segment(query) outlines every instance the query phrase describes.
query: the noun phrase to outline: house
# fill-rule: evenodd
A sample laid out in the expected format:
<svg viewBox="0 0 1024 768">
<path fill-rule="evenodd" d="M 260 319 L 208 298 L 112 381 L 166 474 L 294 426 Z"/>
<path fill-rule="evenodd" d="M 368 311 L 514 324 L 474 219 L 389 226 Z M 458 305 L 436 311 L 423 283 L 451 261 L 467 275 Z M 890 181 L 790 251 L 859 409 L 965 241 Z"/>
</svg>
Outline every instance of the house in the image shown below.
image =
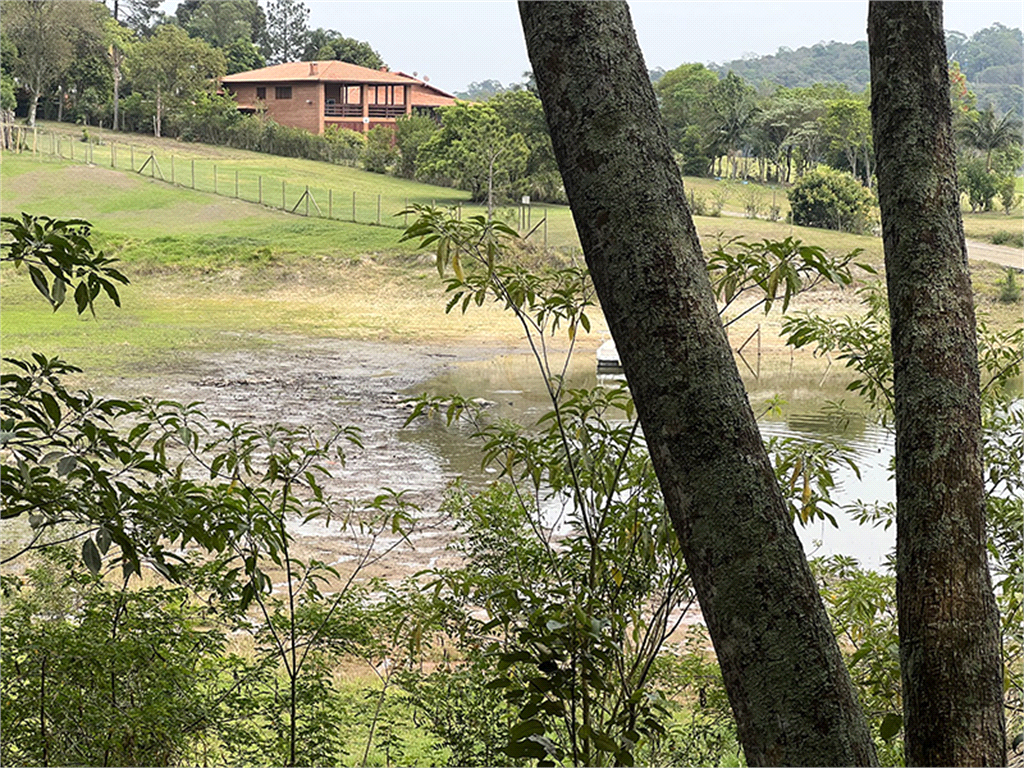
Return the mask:
<svg viewBox="0 0 1024 768">
<path fill-rule="evenodd" d="M 227 76 L 222 79 L 222 85 L 235 96 L 240 111 L 253 112 L 263 109 L 278 123 L 322 134 L 325 128 L 332 125 L 365 133 L 377 125 L 393 125 L 399 116 L 414 114 L 434 115 L 436 108 L 455 104 L 454 96 L 404 73 L 370 69 L 345 62 L 323 61 L 284 63 Z"/>
</svg>

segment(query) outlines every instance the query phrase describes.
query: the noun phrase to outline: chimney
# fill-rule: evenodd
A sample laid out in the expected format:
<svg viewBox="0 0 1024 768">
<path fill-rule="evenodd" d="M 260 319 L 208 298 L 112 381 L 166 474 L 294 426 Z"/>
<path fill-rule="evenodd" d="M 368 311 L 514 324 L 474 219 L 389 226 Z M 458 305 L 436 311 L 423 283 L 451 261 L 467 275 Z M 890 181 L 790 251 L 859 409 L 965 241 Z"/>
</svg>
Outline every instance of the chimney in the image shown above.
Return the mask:
<svg viewBox="0 0 1024 768">
<path fill-rule="evenodd" d="M 318 73 L 318 62 L 309 62 L 309 76 L 316 76 Z"/>
<path fill-rule="evenodd" d="M 383 65 L 380 67 L 380 71 L 383 72 L 388 72 L 389 70 L 388 66 L 387 65 Z"/>
</svg>

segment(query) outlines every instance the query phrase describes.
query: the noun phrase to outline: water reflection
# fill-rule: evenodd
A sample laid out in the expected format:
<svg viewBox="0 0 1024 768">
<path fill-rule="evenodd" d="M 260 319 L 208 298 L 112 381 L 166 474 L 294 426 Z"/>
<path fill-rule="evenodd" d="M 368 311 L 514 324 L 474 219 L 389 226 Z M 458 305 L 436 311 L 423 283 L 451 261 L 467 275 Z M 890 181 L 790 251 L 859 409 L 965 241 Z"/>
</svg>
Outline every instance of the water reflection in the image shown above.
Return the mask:
<svg viewBox="0 0 1024 768">
<path fill-rule="evenodd" d="M 780 414 L 763 416 L 759 423 L 764 437 L 783 436 L 809 440 L 840 439 L 851 448 L 861 477 L 845 466 L 834 472 L 838 487 L 833 495 L 841 506 L 859 500 L 867 502 L 894 502 L 894 488 L 890 468 L 894 447 L 892 435 L 859 412 L 845 413 L 842 419 L 828 412 L 829 403 L 846 399 L 848 407 L 854 399 L 844 388 L 850 379 L 842 371 L 822 365 L 816 370 L 795 370 L 788 355 L 775 372 L 764 369 L 760 379 L 751 378 L 746 382 L 751 403 L 757 414 L 765 410 L 765 403 L 778 394 L 785 401 Z M 490 417 L 512 419 L 527 425 L 535 423 L 549 408 L 550 403 L 534 359 L 528 355 L 506 355 L 483 361 L 463 364 L 417 388 L 432 394 L 457 394 L 484 399 L 494 404 L 488 410 Z M 829 521 L 796 527 L 808 556 L 838 554 L 855 557 L 866 567 L 880 569 L 895 544 L 895 528 L 887 530 L 859 525 L 839 509 L 832 511 L 840 527 L 834 528 Z M 470 438 L 473 429 L 464 424 L 446 428 L 442 420 L 431 422 L 422 420 L 405 431 L 405 438 L 422 443 L 437 455 L 447 478 L 463 477 L 468 484 L 481 486 L 494 476 L 482 470 L 479 444 Z M 598 377 L 592 355 L 579 354 L 567 370 L 566 385 L 574 388 L 613 383 L 609 376 Z"/>
</svg>

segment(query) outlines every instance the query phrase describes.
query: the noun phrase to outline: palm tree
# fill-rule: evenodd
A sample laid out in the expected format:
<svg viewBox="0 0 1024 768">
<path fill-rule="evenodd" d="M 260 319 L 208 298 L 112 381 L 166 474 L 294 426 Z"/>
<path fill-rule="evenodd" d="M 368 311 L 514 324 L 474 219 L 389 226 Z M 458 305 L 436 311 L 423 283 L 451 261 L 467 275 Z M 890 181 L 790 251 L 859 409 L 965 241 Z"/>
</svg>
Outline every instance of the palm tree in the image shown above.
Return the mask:
<svg viewBox="0 0 1024 768">
<path fill-rule="evenodd" d="M 972 117 L 965 117 L 959 125 L 957 133 L 962 143 L 986 154 L 986 172 L 991 172 L 992 153 L 1022 143 L 1021 124 L 1008 113 L 997 119 L 993 107 L 989 106 L 985 111 L 976 114 Z"/>
</svg>

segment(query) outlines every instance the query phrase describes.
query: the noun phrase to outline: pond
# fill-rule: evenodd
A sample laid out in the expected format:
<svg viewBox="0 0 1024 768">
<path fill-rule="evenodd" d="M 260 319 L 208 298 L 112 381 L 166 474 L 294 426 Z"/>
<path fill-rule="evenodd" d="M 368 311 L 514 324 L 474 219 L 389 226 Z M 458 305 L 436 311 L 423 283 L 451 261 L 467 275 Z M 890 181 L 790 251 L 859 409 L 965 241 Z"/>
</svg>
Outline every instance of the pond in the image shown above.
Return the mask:
<svg viewBox="0 0 1024 768">
<path fill-rule="evenodd" d="M 774 365 L 765 364 L 760 377 L 749 375 L 745 383 L 756 414 L 764 410 L 765 401 L 778 394 L 785 402 L 780 415 L 764 415 L 759 422 L 763 436 L 789 436 L 807 440 L 840 439 L 850 448 L 861 477 L 845 466 L 834 473 L 838 487 L 833 495 L 840 506 L 857 501 L 894 502 L 894 482 L 889 478 L 894 446 L 893 435 L 860 413 L 841 422 L 822 413 L 828 402 L 844 400 L 850 408 L 858 398 L 844 389 L 850 378 L 843 370 L 820 361 L 812 371 L 803 365 L 794 370 L 789 356 Z M 529 355 L 504 355 L 484 361 L 460 364 L 413 391 L 480 397 L 494 404 L 487 410 L 491 417 L 509 418 L 530 426 L 550 407 L 535 360 Z M 827 520 L 796 527 L 808 557 L 841 554 L 854 557 L 865 567 L 880 570 L 895 545 L 895 527 L 885 529 L 859 525 L 841 508 L 831 510 L 839 525 L 837 529 Z M 404 431 L 406 438 L 428 447 L 437 457 L 445 475 L 450 478 L 461 476 L 471 486 L 484 484 L 493 475 L 481 470 L 479 445 L 469 438 L 472 430 L 465 426 L 447 427 L 441 421 L 431 422 L 420 420 L 415 427 Z M 570 387 L 592 387 L 599 383 L 593 354 L 580 353 L 573 359 L 566 374 Z"/>
</svg>

